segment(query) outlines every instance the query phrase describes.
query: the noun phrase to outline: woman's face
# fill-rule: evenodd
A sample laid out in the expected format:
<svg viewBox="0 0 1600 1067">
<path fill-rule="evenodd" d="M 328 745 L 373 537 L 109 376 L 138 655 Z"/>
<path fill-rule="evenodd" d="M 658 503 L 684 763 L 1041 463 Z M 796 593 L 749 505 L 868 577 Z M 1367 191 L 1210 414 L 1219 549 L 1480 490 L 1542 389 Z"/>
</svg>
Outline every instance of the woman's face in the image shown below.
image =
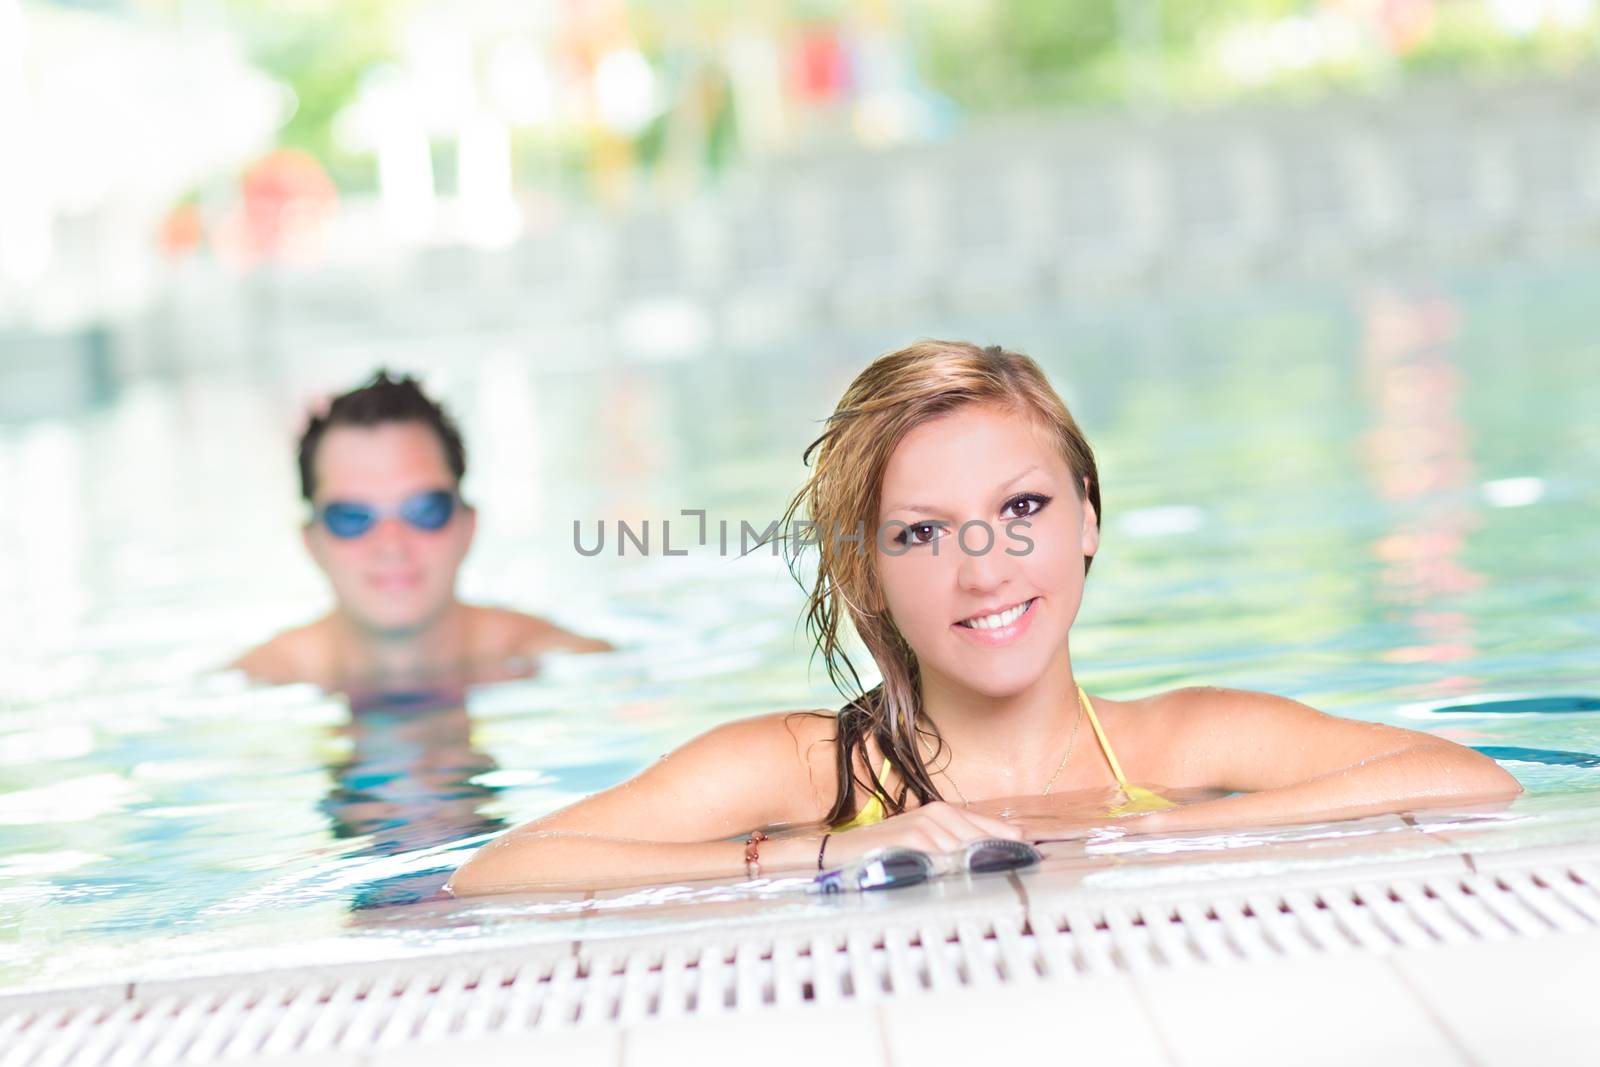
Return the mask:
<svg viewBox="0 0 1600 1067">
<path fill-rule="evenodd" d="M 1079 608 L 1084 582 L 1084 558 L 1098 548 L 1098 521 L 1053 438 L 1025 415 L 994 405 L 971 405 L 918 426 L 896 446 L 883 477 L 875 559 L 888 611 L 915 654 L 925 682 L 935 680 L 987 696 L 1002 697 L 1018 693 L 1041 678 L 1053 657 L 1065 652 L 1067 634 Z"/>
</svg>

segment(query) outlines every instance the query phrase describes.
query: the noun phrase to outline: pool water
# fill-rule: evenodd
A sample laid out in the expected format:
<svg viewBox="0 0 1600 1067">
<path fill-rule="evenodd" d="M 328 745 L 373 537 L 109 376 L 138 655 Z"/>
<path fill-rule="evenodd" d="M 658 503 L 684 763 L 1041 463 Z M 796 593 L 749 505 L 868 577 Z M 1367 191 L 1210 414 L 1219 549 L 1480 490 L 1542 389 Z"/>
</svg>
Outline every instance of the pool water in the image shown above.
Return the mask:
<svg viewBox="0 0 1600 1067">
<path fill-rule="evenodd" d="M 873 355 L 922 335 L 951 335 L 1023 348 L 1043 363 L 1097 446 L 1105 485 L 1106 533 L 1074 639 L 1074 658 L 1090 690 L 1117 697 L 1196 682 L 1272 690 L 1342 714 L 1422 728 L 1496 754 L 1528 789 L 1497 821 L 1527 832 L 1600 806 L 1600 591 L 1600 323 L 1593 306 L 1600 264 L 1570 262 L 1410 280 L 1158 297 L 977 318 L 931 308 L 866 326 L 821 323 L 785 351 L 709 351 L 695 358 L 641 363 L 592 345 L 537 346 L 514 339 L 409 346 L 394 365 L 425 372 L 466 426 L 480 538 L 463 576 L 465 596 L 542 612 L 577 630 L 612 637 L 622 652 L 553 661 L 540 677 L 357 710 L 302 686 L 255 690 L 213 669 L 248 644 L 321 611 L 326 593 L 299 549 L 292 444 L 306 399 L 368 373 L 372 346 L 316 363 L 132 382 L 104 407 L 0 428 L 1 567 L 0 672 L 0 989 L 235 965 L 261 966 L 403 954 L 483 941 L 512 903 L 432 902 L 446 873 L 488 835 L 621 780 L 692 734 L 737 715 L 834 703 L 796 625 L 802 593 L 768 554 L 720 555 L 714 524 L 774 520 L 803 473 L 798 458 L 849 377 Z M 695 525 L 683 509 L 705 509 L 714 537 L 685 556 L 578 554 L 572 523 L 673 521 L 674 544 Z M 667 886 L 625 898 L 644 905 L 691 892 Z M 1496 707 L 1484 699 L 1576 698 Z"/>
</svg>

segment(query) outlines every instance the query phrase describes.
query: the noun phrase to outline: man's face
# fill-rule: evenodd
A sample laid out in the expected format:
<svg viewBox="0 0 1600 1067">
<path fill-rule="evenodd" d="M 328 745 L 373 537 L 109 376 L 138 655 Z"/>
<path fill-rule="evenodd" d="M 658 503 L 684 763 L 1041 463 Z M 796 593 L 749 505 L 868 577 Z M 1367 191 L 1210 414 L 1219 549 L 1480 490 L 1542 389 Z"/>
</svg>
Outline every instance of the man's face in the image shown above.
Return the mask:
<svg viewBox="0 0 1600 1067">
<path fill-rule="evenodd" d="M 368 427 L 338 426 L 328 430 L 317 447 L 314 463 L 314 506 L 320 516 L 324 507 L 333 503 L 365 505 L 384 512 L 377 522 L 358 537 L 340 538 L 316 519 L 303 532 L 307 549 L 329 580 L 341 610 L 362 628 L 382 635 L 401 636 L 434 622 L 453 602 L 456 574 L 474 534 L 475 514 L 458 505 L 447 523 L 435 530 L 419 529 L 394 512 L 402 503 L 418 494 L 457 488 L 438 437 L 427 425 L 415 422 L 397 422 Z"/>
</svg>

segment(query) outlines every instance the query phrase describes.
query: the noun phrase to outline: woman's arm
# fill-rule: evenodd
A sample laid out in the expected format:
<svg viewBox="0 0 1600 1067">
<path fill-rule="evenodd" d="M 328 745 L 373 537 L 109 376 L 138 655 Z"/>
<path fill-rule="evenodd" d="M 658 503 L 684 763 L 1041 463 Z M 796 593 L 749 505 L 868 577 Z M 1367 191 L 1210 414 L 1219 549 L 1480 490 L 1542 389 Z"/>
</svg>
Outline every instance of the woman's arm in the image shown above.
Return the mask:
<svg viewBox="0 0 1600 1067">
<path fill-rule="evenodd" d="M 832 789 L 832 781 L 812 781 L 828 765 L 813 752 L 818 717 L 803 715 L 772 715 L 723 725 L 689 742 L 631 779 L 545 817 L 516 828 L 483 846 L 455 874 L 446 888 L 457 896 L 543 887 L 572 887 L 734 874 L 745 870 L 743 840 L 731 840 L 757 827 L 817 819 L 827 806 L 820 791 Z M 800 845 L 763 844 L 762 866 L 775 866 Z"/>
<path fill-rule="evenodd" d="M 460 896 L 541 888 L 577 888 L 657 882 L 668 879 L 741 875 L 745 870 L 743 838 L 754 828 L 818 823 L 831 807 L 836 787 L 832 715 L 788 714 L 745 720 L 714 729 L 667 756 L 631 780 L 546 817 L 521 826 L 484 845 L 456 873 L 446 889 Z M 936 802 L 848 834 L 830 835 L 827 862 L 832 867 L 880 846 L 901 845 L 931 851 L 947 851 L 983 837 L 1020 838 L 1020 830 L 999 820 Z M 814 867 L 825 830 L 779 835 L 759 845 L 763 870 Z"/>
<path fill-rule="evenodd" d="M 1445 804 L 1507 801 L 1522 791 L 1519 783 L 1490 758 L 1452 742 L 1414 731 L 1327 715 L 1295 701 L 1266 694 L 1224 689 L 1191 689 L 1168 695 L 1173 750 L 1182 753 L 1182 783 L 1224 789 L 1240 794 L 1132 817 L 1141 832 L 1207 828 L 1219 825 L 1302 821 L 1314 818 L 1343 818 Z"/>
</svg>

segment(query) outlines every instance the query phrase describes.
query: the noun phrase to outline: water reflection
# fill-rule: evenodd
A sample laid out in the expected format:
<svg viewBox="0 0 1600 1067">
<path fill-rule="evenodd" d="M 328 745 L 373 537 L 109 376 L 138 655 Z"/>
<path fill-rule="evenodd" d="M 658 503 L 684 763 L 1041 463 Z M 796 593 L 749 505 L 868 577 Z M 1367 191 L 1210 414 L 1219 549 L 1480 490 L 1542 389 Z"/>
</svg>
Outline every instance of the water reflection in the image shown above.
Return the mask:
<svg viewBox="0 0 1600 1067">
<path fill-rule="evenodd" d="M 350 744 L 345 758 L 327 766 L 333 785 L 318 807 L 330 819 L 332 835 L 339 840 L 365 840 L 350 856 L 392 856 L 504 830 L 507 822 L 480 811 L 500 790 L 483 779 L 499 767 L 493 757 L 473 744 L 471 720 L 465 705 L 465 685 L 430 689 L 380 691 L 352 694 L 350 719 L 332 733 Z M 355 910 L 416 902 L 437 897 L 455 864 L 373 881 L 359 889 L 350 903 Z"/>
<path fill-rule="evenodd" d="M 1364 313 L 1363 376 L 1376 423 L 1367 438 L 1367 458 L 1379 499 L 1393 507 L 1399 519 L 1374 542 L 1373 551 L 1382 562 L 1378 599 L 1404 608 L 1417 639 L 1385 654 L 1393 662 L 1464 663 L 1478 655 L 1472 614 L 1451 606 L 1449 601 L 1480 589 L 1485 579 L 1462 561 L 1468 538 L 1480 522 L 1468 494 L 1474 480 L 1470 429 L 1461 416 L 1462 374 L 1451 355 L 1461 315 L 1457 302 L 1445 295 L 1415 298 L 1382 291 L 1369 298 Z M 1443 692 L 1459 692 L 1479 684 L 1475 676 L 1442 677 L 1431 687 Z"/>
<path fill-rule="evenodd" d="M 1498 847 L 1600 838 L 1600 729 L 1593 657 L 1600 598 L 1581 563 L 1600 556 L 1593 295 L 1600 266 L 1570 263 L 1557 271 L 1518 267 L 1441 291 L 1350 302 L 1343 290 L 1256 296 L 1239 305 L 1136 301 L 1093 317 L 1040 309 L 1003 320 L 926 316 L 893 333 L 876 324 L 797 331 L 784 348 L 642 366 L 617 385 L 600 350 L 522 341 L 477 361 L 431 336 L 406 349 L 427 370 L 451 375 L 485 461 L 473 489 L 486 518 L 463 578 L 473 599 L 563 606 L 575 624 L 604 619 L 639 650 L 520 682 L 472 687 L 470 723 L 458 693 L 330 700 L 305 688 L 239 690 L 226 680 L 173 684 L 228 657 L 255 635 L 295 620 L 322 588 L 288 529 L 299 517 L 282 442 L 300 416 L 300 387 L 358 373 L 369 349 L 341 356 L 343 370 L 284 364 L 285 379 L 151 381 L 129 389 L 106 414 L 0 429 L 0 477 L 28 507 L 0 529 L 0 591 L 11 593 L 0 659 L 0 985 L 222 971 L 222 959 L 315 965 L 371 954 L 574 934 L 507 902 L 426 901 L 480 836 L 613 785 L 678 743 L 730 717 L 823 703 L 827 680 L 806 672 L 796 590 L 779 569 L 755 571 L 720 560 L 575 556 L 572 518 L 675 515 L 680 506 L 764 521 L 798 475 L 797 455 L 861 358 L 919 332 L 1023 339 L 1071 389 L 1115 478 L 1114 516 L 1158 505 L 1204 504 L 1204 524 L 1191 531 L 1116 537 L 1086 607 L 1096 677 L 1130 691 L 1208 682 L 1266 689 L 1474 744 L 1507 762 L 1529 790 L 1512 811 L 1469 819 L 1432 810 L 1416 821 Z M 744 893 L 767 921 L 812 904 L 791 890 L 669 887 L 548 904 L 549 914 L 649 912 L 652 929 L 672 930 L 682 915 L 635 906 L 680 895 L 698 902 Z M 1478 511 L 1476 479 L 1536 474 L 1548 488 L 1537 509 Z M 1172 844 L 1131 835 L 1114 843 L 1119 866 L 1094 877 L 1150 880 Z M 1378 659 L 1391 649 L 1474 647 L 1471 661 Z M 1335 831 L 1251 831 L 1264 865 L 1287 839 Z M 1394 820 L 1375 820 L 1363 840 L 1419 843 Z M 1425 688 L 1466 667 L 1481 680 L 1440 693 Z M 1112 845 L 1052 844 L 1098 864 Z M 1425 613 L 1468 611 L 1471 624 L 1452 631 Z M 1465 570 L 1487 577 L 1476 593 L 1449 591 Z M 1160 352 L 1138 338 L 1140 323 L 1162 325 Z M 1349 446 L 1356 430 L 1372 434 L 1362 463 Z M 1436 535 L 1446 551 L 1432 561 L 1418 544 Z M 1247 839 L 1196 833 L 1205 848 Z M 606 434 L 629 431 L 620 459 Z"/>
</svg>

